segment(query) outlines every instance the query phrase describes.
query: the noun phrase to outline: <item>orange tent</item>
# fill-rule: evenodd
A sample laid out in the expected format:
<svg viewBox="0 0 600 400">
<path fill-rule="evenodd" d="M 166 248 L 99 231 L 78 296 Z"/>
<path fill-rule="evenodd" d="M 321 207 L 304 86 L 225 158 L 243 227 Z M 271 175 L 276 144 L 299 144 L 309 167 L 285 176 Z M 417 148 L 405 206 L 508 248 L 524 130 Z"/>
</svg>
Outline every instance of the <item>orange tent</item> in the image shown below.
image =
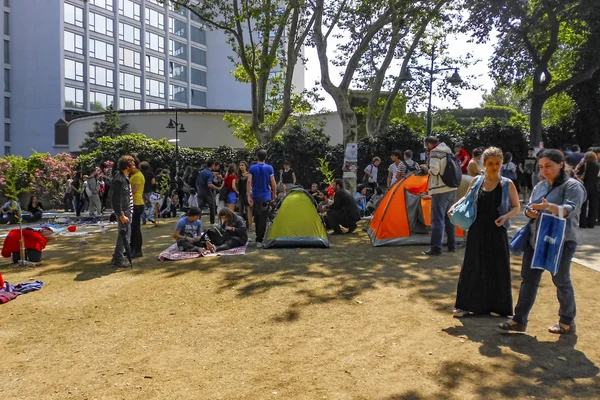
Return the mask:
<svg viewBox="0 0 600 400">
<path fill-rule="evenodd" d="M 428 187 L 428 175 L 419 175 L 411 174 L 402 180 L 395 183 L 382 199 L 373 215 L 367 232 L 371 238 L 373 246 L 425 244 L 430 244 L 431 208 L 431 200 L 422 198 Z M 457 237 L 463 237 L 463 232 L 457 228 Z"/>
</svg>

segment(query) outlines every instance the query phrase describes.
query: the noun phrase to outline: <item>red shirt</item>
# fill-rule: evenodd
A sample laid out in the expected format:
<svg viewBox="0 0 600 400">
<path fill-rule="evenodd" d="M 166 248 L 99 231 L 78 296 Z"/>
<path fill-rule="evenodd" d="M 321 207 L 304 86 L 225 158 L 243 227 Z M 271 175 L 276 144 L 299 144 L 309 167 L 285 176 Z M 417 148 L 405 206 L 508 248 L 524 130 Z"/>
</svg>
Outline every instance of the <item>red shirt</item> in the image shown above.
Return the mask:
<svg viewBox="0 0 600 400">
<path fill-rule="evenodd" d="M 463 174 L 467 174 L 467 169 L 470 159 L 470 157 L 468 153 L 465 149 L 461 149 L 461 150 L 457 156 L 457 159 L 461 165 L 462 172 Z"/>
<path fill-rule="evenodd" d="M 233 180 L 234 182 L 237 178 L 238 177 L 234 174 L 230 174 L 225 177 L 224 182 L 225 185 L 229 191 L 233 191 Z"/>
<path fill-rule="evenodd" d="M 1 253 L 3 257 L 8 258 L 12 256 L 12 253 L 20 253 L 20 245 L 21 233 L 19 229 L 12 229 L 5 239 Z M 23 231 L 24 245 L 26 249 L 33 249 L 41 252 L 46 247 L 47 239 L 41 234 L 35 231 L 24 229 Z"/>
</svg>

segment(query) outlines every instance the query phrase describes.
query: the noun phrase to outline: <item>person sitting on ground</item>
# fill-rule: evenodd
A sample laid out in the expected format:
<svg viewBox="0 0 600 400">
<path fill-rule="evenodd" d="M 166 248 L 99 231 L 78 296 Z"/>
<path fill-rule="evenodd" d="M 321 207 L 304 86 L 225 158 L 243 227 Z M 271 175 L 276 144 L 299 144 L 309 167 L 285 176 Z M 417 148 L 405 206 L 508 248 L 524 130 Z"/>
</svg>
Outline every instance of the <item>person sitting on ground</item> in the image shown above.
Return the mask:
<svg viewBox="0 0 600 400">
<path fill-rule="evenodd" d="M 278 189 L 278 193 L 277 198 L 278 203 L 279 203 L 286 197 L 287 193 L 287 186 L 283 184 L 281 184 Z"/>
<path fill-rule="evenodd" d="M 359 185 L 357 188 L 357 192 L 354 195 L 354 199 L 356 202 L 361 217 L 365 216 L 366 210 L 366 203 L 367 203 L 366 199 L 367 187 L 363 185 Z"/>
<path fill-rule="evenodd" d="M 173 237 L 176 241 L 179 251 L 204 253 L 200 245 L 202 230 L 202 224 L 200 220 L 201 212 L 198 207 L 191 207 L 188 211 L 187 216 L 180 219 L 177 223 Z"/>
<path fill-rule="evenodd" d="M 320 200 L 320 194 L 319 190 L 318 185 L 317 183 L 312 183 L 311 186 L 310 190 L 308 192 L 315 200 L 318 203 Z"/>
<path fill-rule="evenodd" d="M 29 223 L 36 222 L 41 220 L 44 209 L 42 204 L 36 196 L 31 196 L 29 202 L 27 206 L 27 211 L 32 215 L 23 215 L 23 221 Z"/>
<path fill-rule="evenodd" d="M 4 217 L 0 219 L 0 223 L 6 223 L 7 225 L 14 224 L 18 224 L 21 217 L 21 208 L 19 202 L 15 200 L 10 200 L 4 204 L 1 210 L 0 215 Z"/>
<path fill-rule="evenodd" d="M 319 202 L 317 206 L 317 212 L 322 216 L 324 216 L 328 208 L 333 202 L 330 197 L 328 192 L 325 190 L 320 192 L 319 193 Z"/>
<path fill-rule="evenodd" d="M 367 215 L 370 215 L 374 213 L 379 203 L 383 197 L 384 196 L 383 191 L 380 187 L 376 187 L 374 193 L 371 197 L 367 203 L 366 207 Z"/>
<path fill-rule="evenodd" d="M 326 215 L 328 221 L 328 225 L 331 226 L 334 231 L 333 235 L 337 235 L 345 233 L 341 230 L 340 226 L 347 228 L 349 233 L 353 233 L 357 227 L 357 223 L 360 219 L 359 209 L 352 195 L 347 190 L 343 188 L 343 183 L 342 179 L 335 179 L 334 188 L 335 193 L 334 198 L 334 202 L 328 208 Z"/>
<path fill-rule="evenodd" d="M 222 235 L 221 243 L 214 243 L 208 240 L 206 242 L 207 249 L 212 252 L 218 252 L 246 245 L 248 238 L 248 233 L 245 220 L 240 216 L 236 215 L 233 211 L 227 208 L 224 208 L 220 210 L 218 215 L 221 222 L 220 230 Z"/>
</svg>

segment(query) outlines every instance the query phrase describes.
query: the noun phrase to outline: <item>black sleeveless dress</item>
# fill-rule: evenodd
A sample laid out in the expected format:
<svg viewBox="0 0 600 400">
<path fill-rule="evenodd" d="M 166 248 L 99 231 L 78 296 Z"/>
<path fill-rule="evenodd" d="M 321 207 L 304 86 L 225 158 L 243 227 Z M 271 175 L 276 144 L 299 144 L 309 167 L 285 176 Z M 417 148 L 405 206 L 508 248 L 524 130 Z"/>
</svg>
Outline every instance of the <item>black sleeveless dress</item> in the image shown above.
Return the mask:
<svg viewBox="0 0 600 400">
<path fill-rule="evenodd" d="M 494 190 L 487 192 L 481 189 L 477 205 L 477 216 L 475 221 L 469 229 L 468 234 L 464 260 L 459 279 L 455 307 L 459 309 L 477 314 L 486 314 L 494 312 L 504 316 L 513 315 L 509 245 L 507 231 L 504 226 L 498 227 L 494 222 L 500 215 L 498 209 L 501 203 L 502 195 L 502 187 L 499 183 Z"/>
</svg>

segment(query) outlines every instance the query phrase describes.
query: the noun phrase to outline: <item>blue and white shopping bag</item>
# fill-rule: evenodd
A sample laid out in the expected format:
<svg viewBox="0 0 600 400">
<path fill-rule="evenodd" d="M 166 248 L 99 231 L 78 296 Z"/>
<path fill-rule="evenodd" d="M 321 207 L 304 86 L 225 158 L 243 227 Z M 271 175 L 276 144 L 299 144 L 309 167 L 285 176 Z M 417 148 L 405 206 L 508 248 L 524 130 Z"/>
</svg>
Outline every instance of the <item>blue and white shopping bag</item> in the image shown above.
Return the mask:
<svg viewBox="0 0 600 400">
<path fill-rule="evenodd" d="M 542 214 L 539 229 L 537 235 L 533 259 L 531 268 L 547 270 L 555 276 L 558 271 L 564 242 L 564 238 L 566 223 L 566 219 L 564 219 L 564 211 L 562 206 L 559 206 L 559 216 L 557 217 L 551 214 Z"/>
</svg>

